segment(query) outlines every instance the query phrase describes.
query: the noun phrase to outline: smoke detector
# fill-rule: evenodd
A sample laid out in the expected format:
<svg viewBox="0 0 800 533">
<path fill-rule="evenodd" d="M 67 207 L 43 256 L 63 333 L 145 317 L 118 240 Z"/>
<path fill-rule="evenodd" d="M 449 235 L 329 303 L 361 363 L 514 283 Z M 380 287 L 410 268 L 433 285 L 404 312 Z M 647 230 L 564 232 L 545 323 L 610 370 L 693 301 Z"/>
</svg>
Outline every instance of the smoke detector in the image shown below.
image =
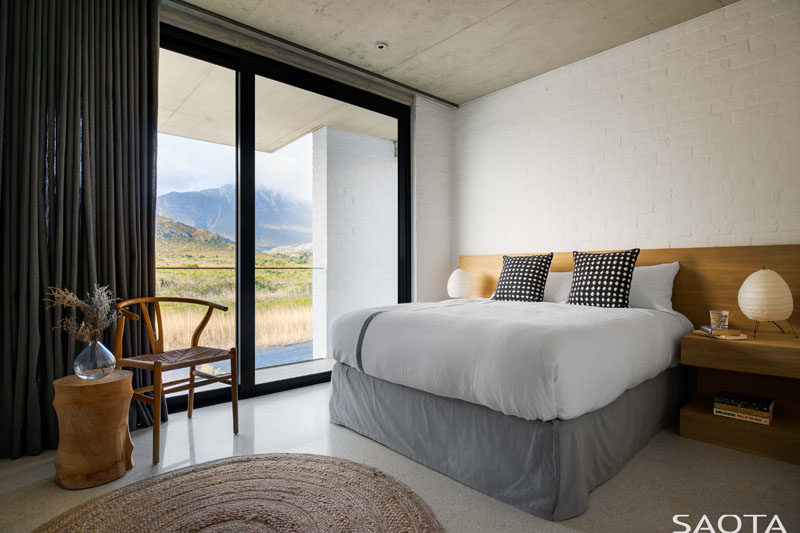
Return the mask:
<svg viewBox="0 0 800 533">
<path fill-rule="evenodd" d="M 380 51 L 382 51 L 388 48 L 389 46 L 390 45 L 386 42 L 377 42 L 375 45 L 376 49 Z"/>
</svg>

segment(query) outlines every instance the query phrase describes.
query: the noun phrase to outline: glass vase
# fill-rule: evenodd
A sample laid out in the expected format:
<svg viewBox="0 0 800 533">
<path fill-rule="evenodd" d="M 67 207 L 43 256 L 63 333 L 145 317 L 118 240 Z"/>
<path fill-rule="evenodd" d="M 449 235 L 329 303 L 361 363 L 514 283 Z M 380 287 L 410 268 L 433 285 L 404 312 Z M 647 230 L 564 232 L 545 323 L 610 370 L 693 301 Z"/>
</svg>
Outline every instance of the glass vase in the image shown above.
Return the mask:
<svg viewBox="0 0 800 533">
<path fill-rule="evenodd" d="M 99 341 L 92 341 L 85 347 L 75 359 L 73 366 L 74 373 L 84 379 L 100 379 L 110 374 L 114 370 L 116 363 L 114 355 Z"/>
</svg>

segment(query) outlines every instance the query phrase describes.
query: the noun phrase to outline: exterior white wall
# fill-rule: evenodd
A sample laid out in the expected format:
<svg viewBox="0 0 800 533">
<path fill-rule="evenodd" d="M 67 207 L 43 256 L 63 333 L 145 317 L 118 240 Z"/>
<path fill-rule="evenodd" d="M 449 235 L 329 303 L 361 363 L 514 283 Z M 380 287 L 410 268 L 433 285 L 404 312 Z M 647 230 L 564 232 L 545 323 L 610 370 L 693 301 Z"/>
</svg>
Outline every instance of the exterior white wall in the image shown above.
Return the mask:
<svg viewBox="0 0 800 533">
<path fill-rule="evenodd" d="M 397 164 L 394 142 L 328 128 L 322 128 L 313 133 L 313 154 L 314 168 L 313 199 L 314 205 L 313 232 L 314 266 L 325 270 L 315 270 L 313 276 L 313 307 L 314 357 L 327 357 L 327 332 L 332 320 L 341 314 L 359 308 L 397 303 Z"/>
<path fill-rule="evenodd" d="M 312 133 L 312 262 L 312 319 L 313 358 L 323 358 L 328 356 L 327 345 L 328 320 L 327 315 L 327 278 L 326 274 L 327 254 L 328 189 L 327 168 L 327 129 L 323 128 Z"/>
<path fill-rule="evenodd" d="M 461 254 L 639 247 L 666 247 L 800 243 L 800 9 L 796 0 L 743 0 L 729 6 L 468 103 L 455 112 L 453 135 L 453 256 Z"/>
<path fill-rule="evenodd" d="M 451 195 L 452 127 L 453 110 L 423 97 L 416 97 L 412 117 L 413 145 L 413 198 L 412 297 L 414 301 L 437 301 L 447 298 L 446 283 L 451 272 L 457 265 L 451 254 L 451 228 L 452 224 Z"/>
</svg>

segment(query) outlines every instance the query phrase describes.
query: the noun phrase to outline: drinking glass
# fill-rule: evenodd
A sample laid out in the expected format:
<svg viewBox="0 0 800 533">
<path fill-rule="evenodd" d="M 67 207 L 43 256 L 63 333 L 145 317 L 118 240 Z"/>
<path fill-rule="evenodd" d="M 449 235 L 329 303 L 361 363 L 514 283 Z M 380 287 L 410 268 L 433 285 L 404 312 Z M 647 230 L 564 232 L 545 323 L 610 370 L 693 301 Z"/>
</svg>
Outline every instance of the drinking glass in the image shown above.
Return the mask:
<svg viewBox="0 0 800 533">
<path fill-rule="evenodd" d="M 729 311 L 725 310 L 711 310 L 710 315 L 711 329 L 728 329 L 728 323 Z"/>
</svg>

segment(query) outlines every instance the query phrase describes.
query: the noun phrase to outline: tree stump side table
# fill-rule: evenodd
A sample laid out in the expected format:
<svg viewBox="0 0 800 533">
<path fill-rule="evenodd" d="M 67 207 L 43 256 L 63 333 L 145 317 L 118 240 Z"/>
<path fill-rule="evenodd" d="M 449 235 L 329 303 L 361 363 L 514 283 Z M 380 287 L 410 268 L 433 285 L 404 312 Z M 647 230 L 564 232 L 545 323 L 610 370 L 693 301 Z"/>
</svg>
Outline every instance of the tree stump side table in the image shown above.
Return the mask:
<svg viewBox="0 0 800 533">
<path fill-rule="evenodd" d="M 54 462 L 56 469 L 55 482 L 63 488 L 72 489 L 86 488 L 106 483 L 123 476 L 133 467 L 132 451 L 133 447 L 128 428 L 129 405 L 132 397 L 132 372 L 127 370 L 116 370 L 106 377 L 96 380 L 88 380 L 71 375 L 53 381 L 55 393 L 53 404 L 58 417 L 59 443 Z"/>
</svg>

